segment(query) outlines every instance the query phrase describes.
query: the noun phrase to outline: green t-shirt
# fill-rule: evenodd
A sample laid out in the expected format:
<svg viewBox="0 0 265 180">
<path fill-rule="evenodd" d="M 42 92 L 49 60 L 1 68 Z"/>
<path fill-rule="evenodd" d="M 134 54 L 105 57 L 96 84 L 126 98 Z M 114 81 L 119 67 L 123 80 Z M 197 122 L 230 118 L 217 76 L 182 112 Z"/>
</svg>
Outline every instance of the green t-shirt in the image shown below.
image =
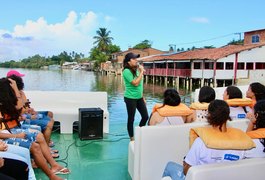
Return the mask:
<svg viewBox="0 0 265 180">
<path fill-rule="evenodd" d="M 143 78 L 141 81 L 138 86 L 134 86 L 134 85 L 130 83 L 139 76 L 139 72 L 137 69 L 137 77 L 133 77 L 133 76 L 132 72 L 128 69 L 124 69 L 122 74 L 123 76 L 124 83 L 125 87 L 124 97 L 126 97 L 132 99 L 139 99 L 143 97 Z"/>
</svg>

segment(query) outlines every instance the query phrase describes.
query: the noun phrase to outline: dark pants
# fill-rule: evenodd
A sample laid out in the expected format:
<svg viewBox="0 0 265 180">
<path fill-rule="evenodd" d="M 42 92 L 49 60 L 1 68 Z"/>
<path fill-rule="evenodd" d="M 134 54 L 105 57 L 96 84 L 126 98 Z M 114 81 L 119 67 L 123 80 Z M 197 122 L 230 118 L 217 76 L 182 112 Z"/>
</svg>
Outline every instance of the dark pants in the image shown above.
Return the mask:
<svg viewBox="0 0 265 180">
<path fill-rule="evenodd" d="M 10 177 L 10 179 L 14 178 L 15 179 L 24 180 L 28 180 L 28 166 L 25 162 L 13 159 L 4 158 L 4 166 L 0 168 L 0 173 L 6 175 Z"/>
<path fill-rule="evenodd" d="M 141 116 L 141 120 L 139 124 L 140 127 L 145 126 L 147 121 L 148 121 L 148 114 L 146 106 L 144 101 L 143 98 L 139 99 L 132 99 L 124 97 L 124 100 L 126 104 L 128 119 L 127 124 L 127 128 L 129 136 L 132 137 L 134 136 L 133 128 L 135 115 L 136 111 L 136 109 L 138 110 Z"/>
</svg>

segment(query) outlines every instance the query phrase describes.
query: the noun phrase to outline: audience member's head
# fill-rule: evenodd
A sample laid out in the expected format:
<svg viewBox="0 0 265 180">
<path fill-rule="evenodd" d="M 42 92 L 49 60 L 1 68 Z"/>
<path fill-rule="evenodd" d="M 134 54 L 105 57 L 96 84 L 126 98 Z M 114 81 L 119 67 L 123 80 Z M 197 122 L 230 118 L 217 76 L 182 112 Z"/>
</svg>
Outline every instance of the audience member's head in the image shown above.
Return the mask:
<svg viewBox="0 0 265 180">
<path fill-rule="evenodd" d="M 241 91 L 238 87 L 234 86 L 228 86 L 224 92 L 223 97 L 224 100 L 239 98 L 242 98 L 243 96 Z"/>
<path fill-rule="evenodd" d="M 20 76 L 14 75 L 10 75 L 12 76 L 7 77 L 13 79 L 15 82 L 16 80 L 16 82 L 18 89 L 19 90 L 23 90 L 24 88 L 24 84 L 23 80 Z"/>
<path fill-rule="evenodd" d="M 1 78 L 0 81 L 0 110 L 2 115 L 6 114 L 11 116 L 15 118 L 18 118 L 19 114 L 19 111 L 16 109 L 17 101 L 18 100 L 15 94 L 15 93 L 10 85 L 10 81 L 6 78 Z"/>
<path fill-rule="evenodd" d="M 164 96 L 164 101 L 163 105 L 176 106 L 178 106 L 180 104 L 181 100 L 181 99 L 178 92 L 174 89 L 167 89 L 166 91 L 165 89 Z"/>
<path fill-rule="evenodd" d="M 231 120 L 230 115 L 229 117 L 230 111 L 228 104 L 225 101 L 221 100 L 215 100 L 211 102 L 208 107 L 208 118 L 207 116 L 208 123 L 214 127 L 219 127 L 220 131 L 221 131 L 222 126 L 228 121 L 226 120 Z"/>
<path fill-rule="evenodd" d="M 199 93 L 199 97 L 198 99 L 200 103 L 207 102 L 205 103 L 209 103 L 214 100 L 216 95 L 215 96 L 215 92 L 213 88 L 208 86 L 205 86 L 201 88 Z"/>
<path fill-rule="evenodd" d="M 256 119 L 256 126 L 257 130 L 259 128 L 265 128 L 265 100 L 260 100 L 259 102 L 258 100 L 254 107 L 254 112 Z"/>
<path fill-rule="evenodd" d="M 250 84 L 246 94 L 247 97 L 252 99 L 256 99 L 256 101 L 258 101 L 264 99 L 265 99 L 265 86 L 260 83 L 256 82 L 254 83 L 252 83 Z"/>
</svg>

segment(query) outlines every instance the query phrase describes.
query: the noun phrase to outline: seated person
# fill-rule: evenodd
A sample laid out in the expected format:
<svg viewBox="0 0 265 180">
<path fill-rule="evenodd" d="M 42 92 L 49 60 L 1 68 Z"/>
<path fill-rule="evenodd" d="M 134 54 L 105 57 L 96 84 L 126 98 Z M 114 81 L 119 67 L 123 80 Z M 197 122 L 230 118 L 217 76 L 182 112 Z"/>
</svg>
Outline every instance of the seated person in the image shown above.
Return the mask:
<svg viewBox="0 0 265 180">
<path fill-rule="evenodd" d="M 223 100 L 224 100 L 228 103 L 230 110 L 230 117 L 233 119 L 239 119 L 246 118 L 246 114 L 251 111 L 252 111 L 250 107 L 248 107 L 252 105 L 252 100 L 248 98 L 242 98 L 242 96 L 243 96 L 241 91 L 238 87 L 234 86 L 228 86 L 224 92 L 223 96 Z"/>
<path fill-rule="evenodd" d="M 37 131 L 33 131 L 30 129 L 25 130 L 20 128 L 20 124 L 18 121 L 23 105 L 20 93 L 18 89 L 15 81 L 11 79 L 2 78 L 0 81 L 0 105 L 1 103 L 0 109 L 2 121 L 1 122 L 0 138 L 4 140 L 7 144 L 11 144 L 23 147 L 29 149 L 34 158 L 35 162 L 51 180 L 59 180 L 63 179 L 59 177 L 55 174 L 68 174 L 70 173 L 69 169 L 65 168 L 55 161 L 50 153 L 50 150 L 46 142 L 42 133 Z"/>
<path fill-rule="evenodd" d="M 208 123 L 212 126 L 208 127 L 204 127 L 192 128 L 190 132 L 190 144 L 191 148 L 184 159 L 183 166 L 173 162 L 169 162 L 164 170 L 163 177 L 170 176 L 173 180 L 180 179 L 184 179 L 190 167 L 199 165 L 215 163 L 227 161 L 233 161 L 243 159 L 244 157 L 245 150 L 255 147 L 254 143 L 244 132 L 239 129 L 233 128 L 228 128 L 226 125 L 228 120 L 230 120 L 229 114 L 230 112 L 229 107 L 225 101 L 221 100 L 214 100 L 209 104 L 208 111 L 208 115 L 207 117 Z"/>
<path fill-rule="evenodd" d="M 246 97 L 252 99 L 253 101 L 252 107 L 254 107 L 254 105 L 255 105 L 257 101 L 265 99 L 265 86 L 262 84 L 258 82 L 255 82 L 250 84 L 246 93 Z"/>
<path fill-rule="evenodd" d="M 255 119 L 252 119 L 249 123 L 247 130 L 247 135 L 252 138 L 255 144 L 256 144 L 256 148 L 246 151 L 246 157 L 252 157 L 250 158 L 257 157 L 265 157 L 265 100 L 260 100 L 259 102 L 258 100 L 254 107 L 254 113 Z"/>
<path fill-rule="evenodd" d="M 9 145 L 0 140 L 0 173 L 2 173 L 16 179 L 27 180 L 30 178 L 31 179 L 36 179 L 35 176 L 35 175 L 30 163 L 30 158 L 28 149 L 22 148 L 23 147 L 18 147 L 14 145 Z M 26 152 L 26 154 L 27 158 L 25 158 L 24 153 L 23 156 L 17 155 L 20 153 L 21 155 L 21 150 L 25 152 Z M 10 151 L 10 147 L 11 147 L 17 150 L 14 152 Z M 31 172 L 31 176 L 29 176 L 29 169 Z M 1 162 L 2 160 L 2 164 L 1 166 Z"/>
<path fill-rule="evenodd" d="M 257 101 L 265 99 L 265 86 L 262 84 L 258 82 L 255 82 L 250 84 L 246 93 L 246 97 L 252 99 L 253 103 L 252 101 L 252 106 L 250 107 L 254 108 L 254 104 L 255 105 Z M 253 113 L 254 112 L 248 112 L 247 114 L 247 118 L 251 119 L 255 119 L 255 117 Z"/>
<path fill-rule="evenodd" d="M 25 94 L 23 90 L 24 88 L 24 83 L 22 77 L 26 75 L 19 73 L 20 72 L 14 70 L 10 70 L 7 74 L 7 77 L 12 79 L 15 81 L 20 92 L 20 96 L 22 97 L 23 106 L 24 108 L 23 113 L 25 113 L 24 118 L 25 116 L 28 121 L 24 121 L 23 123 L 27 122 L 26 125 L 23 126 L 27 127 L 29 123 L 29 125 L 35 125 L 40 126 L 41 130 L 41 131 L 44 135 L 46 141 L 49 145 L 51 147 L 53 146 L 53 142 L 50 140 L 52 129 L 54 124 L 53 113 L 48 111 L 44 112 L 37 112 L 32 108 L 29 106 L 29 102 L 30 103 Z"/>
<path fill-rule="evenodd" d="M 6 158 L 13 159 L 25 162 L 28 166 L 28 173 L 29 179 L 33 180 L 36 179 L 33 168 L 32 167 L 30 155 L 29 149 L 10 144 L 7 144 L 1 140 L 0 141 L 0 157 Z M 0 116 L 1 118 L 1 114 L 0 112 Z"/>
<path fill-rule="evenodd" d="M 190 106 L 190 107 L 193 111 L 192 121 L 199 122 L 207 122 L 207 119 L 208 111 L 207 111 L 209 103 L 214 100 L 215 100 L 216 95 L 214 90 L 213 88 L 208 86 L 205 86 L 201 88 L 199 92 L 199 96 L 198 98 L 199 102 L 192 103 Z"/>
<path fill-rule="evenodd" d="M 167 89 L 164 93 L 164 100 L 163 104 L 156 104 L 153 108 L 153 110 L 149 121 L 149 125 L 173 125 L 182 124 L 188 122 L 189 122 L 188 116 L 192 114 L 192 112 L 185 104 L 181 103 L 181 99 L 178 93 L 175 89 Z"/>
</svg>

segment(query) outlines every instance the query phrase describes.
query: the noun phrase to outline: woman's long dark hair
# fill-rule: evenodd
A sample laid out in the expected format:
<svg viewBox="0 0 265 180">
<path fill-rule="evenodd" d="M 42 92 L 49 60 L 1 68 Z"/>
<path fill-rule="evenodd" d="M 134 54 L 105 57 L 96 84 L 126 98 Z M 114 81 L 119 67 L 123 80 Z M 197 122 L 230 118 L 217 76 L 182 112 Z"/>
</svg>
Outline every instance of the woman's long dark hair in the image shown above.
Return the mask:
<svg viewBox="0 0 265 180">
<path fill-rule="evenodd" d="M 208 123 L 214 127 L 219 127 L 220 132 L 222 129 L 222 125 L 226 123 L 228 121 L 226 120 L 231 120 L 230 115 L 229 117 L 230 111 L 228 104 L 225 101 L 221 100 L 215 100 L 211 102 L 208 107 L 208 115 L 207 117 Z"/>
<path fill-rule="evenodd" d="M 254 83 L 252 83 L 250 84 L 251 90 L 255 95 L 256 101 L 263 100 L 265 99 L 265 86 L 260 83 L 256 82 Z"/>
<path fill-rule="evenodd" d="M 256 125 L 255 129 L 264 128 L 265 128 L 265 100 L 260 100 L 259 102 L 258 100 L 254 107 L 254 113 L 256 117 L 256 122 L 255 126 Z M 260 142 L 263 144 L 264 148 L 263 152 L 265 152 L 265 138 L 261 139 L 260 138 Z"/>
<path fill-rule="evenodd" d="M 1 80 L 0 78 L 0 110 L 3 117 L 8 116 L 9 116 L 11 120 L 13 119 L 17 121 L 20 115 L 20 111 L 22 110 L 18 110 L 16 109 L 17 101 L 18 100 L 15 94 L 15 93 L 10 85 L 10 81 L 6 78 L 2 78 Z"/>
<path fill-rule="evenodd" d="M 130 70 L 133 75 L 133 77 L 136 77 L 137 75 L 137 67 L 131 67 L 128 62 L 130 62 L 125 60 L 123 62 L 123 70 L 128 69 Z"/>
</svg>

